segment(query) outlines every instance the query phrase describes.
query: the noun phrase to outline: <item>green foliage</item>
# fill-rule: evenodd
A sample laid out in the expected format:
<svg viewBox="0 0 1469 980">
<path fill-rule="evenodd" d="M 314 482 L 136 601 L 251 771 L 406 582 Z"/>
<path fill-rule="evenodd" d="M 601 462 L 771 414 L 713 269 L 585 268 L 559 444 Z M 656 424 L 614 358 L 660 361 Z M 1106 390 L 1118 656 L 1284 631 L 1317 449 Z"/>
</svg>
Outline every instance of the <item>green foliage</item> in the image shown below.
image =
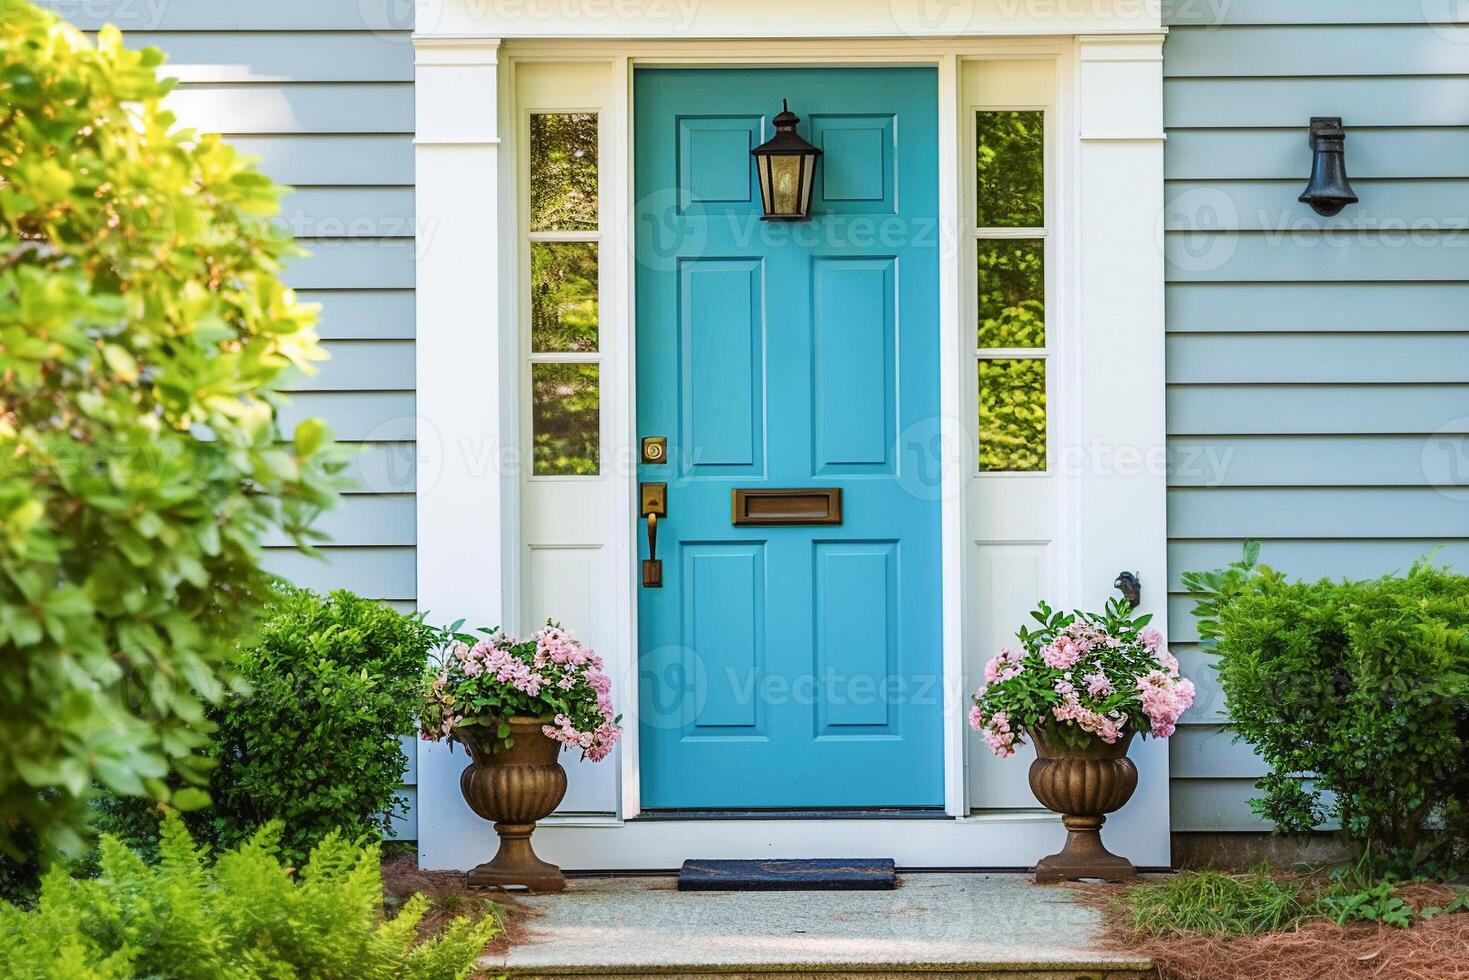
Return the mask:
<svg viewBox="0 0 1469 980">
<path fill-rule="evenodd" d="M 1311 914 L 1311 900 L 1300 881 L 1278 880 L 1263 870 L 1245 874 L 1227 874 L 1216 872 L 1183 873 L 1162 881 L 1133 886 L 1125 892 L 1132 927 L 1137 931 L 1153 935 L 1196 933 L 1227 935 L 1247 935 L 1294 928 Z"/>
<path fill-rule="evenodd" d="M 173 132 L 174 117 L 158 104 L 172 84 L 155 80 L 160 52 L 125 50 L 116 30 L 103 30 L 95 46 L 56 17 L 19 0 L 0 0 L 0 450 L 0 763 L 0 846 L 18 854 L 18 828 L 35 827 L 41 850 L 78 850 L 86 796 L 94 781 L 119 794 L 168 798 L 181 808 L 202 803 L 206 706 L 225 696 L 236 639 L 247 631 L 267 579 L 258 569 L 261 536 L 275 526 L 304 547 L 311 519 L 334 499 L 335 472 L 325 427 L 315 420 L 300 424 L 291 443 L 280 442 L 277 385 L 286 369 L 306 370 L 323 355 L 311 327 L 314 317 L 277 278 L 294 246 L 267 225 L 281 190 L 216 137 Z M 188 786 L 175 797 L 165 780 L 172 768 Z"/>
<path fill-rule="evenodd" d="M 256 643 L 246 650 L 240 666 L 250 692 L 231 695 L 215 713 L 217 766 L 212 779 L 214 825 L 221 843 L 231 844 L 246 838 L 269 821 L 283 821 L 282 854 L 297 862 L 328 833 L 380 836 L 404 807 L 394 797 L 402 782 L 404 759 L 398 738 L 415 731 L 418 704 L 431 651 L 445 642 L 441 631 L 424 623 L 422 615 L 406 615 L 343 590 L 325 596 L 282 584 L 273 591 Z"/>
<path fill-rule="evenodd" d="M 982 228 L 1040 228 L 1045 225 L 1044 204 L 1044 112 L 1036 110 L 1005 111 L 981 110 L 976 113 L 976 225 Z"/>
<path fill-rule="evenodd" d="M 103 838 L 98 876 L 75 880 L 58 868 L 47 874 L 37 906 L 28 912 L 0 903 L 0 976 L 43 980 L 229 977 L 244 980 L 301 977 L 387 980 L 462 980 L 496 929 L 494 918 L 457 919 L 436 937 L 415 945 L 416 931 L 429 905 L 421 895 L 409 900 L 394 919 L 384 919 L 378 847 L 349 843 L 336 834 L 322 839 L 298 874 L 278 859 L 279 825 L 270 825 L 211 865 L 204 849 L 195 844 L 176 815 L 164 819 L 159 862 L 153 867 L 113 838 Z"/>
<path fill-rule="evenodd" d="M 596 475 L 600 469 L 599 418 L 599 364 L 537 363 L 532 365 L 533 472 L 538 475 Z"/>
<path fill-rule="evenodd" d="M 1420 562 L 1405 577 L 1356 582 L 1290 583 L 1273 570 L 1257 565 L 1258 549 L 1248 545 L 1245 560 L 1221 572 L 1185 574 L 1184 584 L 1199 595 L 1200 632 L 1218 653 L 1217 667 L 1234 730 L 1260 753 L 1271 770 L 1257 785 L 1264 793 L 1255 810 L 1285 831 L 1305 831 L 1335 817 L 1348 837 L 1366 843 L 1378 857 L 1412 868 L 1464 839 L 1469 826 L 1469 579 Z"/>
<path fill-rule="evenodd" d="M 1047 449 L 1045 361 L 1040 359 L 980 359 L 978 368 L 979 418 L 979 462 L 981 471 L 1043 471 L 1046 467 Z"/>
</svg>

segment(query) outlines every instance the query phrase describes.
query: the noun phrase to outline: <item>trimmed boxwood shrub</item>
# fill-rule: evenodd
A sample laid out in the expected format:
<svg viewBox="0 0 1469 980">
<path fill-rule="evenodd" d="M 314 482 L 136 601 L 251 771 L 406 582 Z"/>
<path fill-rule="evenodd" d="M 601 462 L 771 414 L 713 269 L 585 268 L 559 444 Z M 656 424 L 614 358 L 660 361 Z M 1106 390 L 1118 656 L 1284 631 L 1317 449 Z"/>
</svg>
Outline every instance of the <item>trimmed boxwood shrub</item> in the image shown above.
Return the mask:
<svg viewBox="0 0 1469 980">
<path fill-rule="evenodd" d="M 1291 582 L 1258 561 L 1258 545 L 1250 544 L 1244 560 L 1223 571 L 1185 574 L 1184 585 L 1199 595 L 1200 636 L 1218 652 L 1217 667 L 1233 729 L 1259 752 L 1271 770 L 1257 785 L 1264 795 L 1253 802 L 1256 812 L 1284 831 L 1307 831 L 1335 818 L 1348 836 L 1369 845 L 1374 852 L 1418 862 L 1464 838 L 1469 826 L 1469 579 L 1419 561 L 1406 576 L 1363 581 Z"/>
<path fill-rule="evenodd" d="M 404 807 L 395 800 L 405 766 L 399 737 L 415 732 L 417 701 L 431 650 L 442 643 L 441 631 L 426 624 L 421 614 L 407 615 L 344 590 L 324 596 L 282 583 L 274 591 L 255 643 L 246 650 L 240 665 L 250 693 L 230 696 L 216 713 L 216 765 L 211 782 L 214 826 L 222 845 L 245 839 L 266 823 L 277 819 L 285 825 L 281 851 L 292 860 L 301 860 L 315 843 L 336 829 L 349 837 L 382 834 Z"/>
</svg>

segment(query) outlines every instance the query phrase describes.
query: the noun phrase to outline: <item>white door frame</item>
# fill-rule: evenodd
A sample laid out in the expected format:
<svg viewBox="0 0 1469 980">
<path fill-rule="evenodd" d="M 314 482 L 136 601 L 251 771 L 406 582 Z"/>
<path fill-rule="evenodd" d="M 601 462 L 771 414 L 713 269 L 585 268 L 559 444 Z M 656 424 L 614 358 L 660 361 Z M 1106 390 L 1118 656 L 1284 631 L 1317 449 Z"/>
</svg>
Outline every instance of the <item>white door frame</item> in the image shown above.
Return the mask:
<svg viewBox="0 0 1469 980">
<path fill-rule="evenodd" d="M 941 401 L 945 429 L 955 446 L 973 437 L 964 419 L 971 354 L 964 342 L 960 231 L 958 70 L 962 59 L 1057 58 L 1067 132 L 1058 159 L 1076 164 L 1060 175 L 1072 263 L 1060 293 L 1074 323 L 1078 392 L 1061 412 L 1076 421 L 1068 437 L 1083 461 L 1072 474 L 1072 604 L 1099 605 L 1119 568 L 1137 569 L 1151 586 L 1146 605 L 1161 618 L 1165 610 L 1164 475 L 1161 466 L 1085 463 L 1088 446 L 1162 459 L 1164 423 L 1162 256 L 1154 235 L 1162 204 L 1161 35 L 1155 25 L 1145 32 L 1076 37 L 780 41 L 516 40 L 437 33 L 417 35 L 417 201 L 419 225 L 434 231 L 419 247 L 417 288 L 419 449 L 424 480 L 418 494 L 418 605 L 442 619 L 514 623 L 520 616 L 519 470 L 493 464 L 517 457 L 520 427 L 518 310 L 516 154 L 500 154 L 514 133 L 513 69 L 518 61 L 594 61 L 610 66 L 607 119 L 613 159 L 604 161 L 604 218 L 627 216 L 632 202 L 631 93 L 633 67 L 641 64 L 728 65 L 906 64 L 935 66 L 939 75 L 941 224 Z M 613 458 L 634 446 L 633 264 L 620 247 L 604 258 L 603 371 L 615 375 L 604 410 L 604 456 L 613 510 L 628 517 L 608 531 L 608 566 L 620 580 L 613 648 L 602 650 L 613 666 L 627 737 L 619 755 L 619 792 L 605 813 L 551 818 L 536 839 L 543 854 L 572 868 L 667 868 L 690 856 L 729 856 L 894 854 L 905 866 L 1025 866 L 1060 841 L 1058 819 L 1042 812 L 969 813 L 965 786 L 964 563 L 963 467 L 946 467 L 942 492 L 946 811 L 950 818 L 924 822 L 921 834 L 906 820 L 627 821 L 640 811 L 637 736 L 635 466 L 619 467 Z M 424 745 L 417 766 L 420 855 L 426 867 L 465 867 L 492 852 L 493 833 L 459 800 L 457 775 L 464 757 Z M 1156 742 L 1133 751 L 1144 767 L 1144 790 L 1108 834 L 1113 845 L 1145 867 L 1168 863 L 1166 748 Z M 632 241 L 621 227 L 604 228 L 604 242 Z"/>
</svg>

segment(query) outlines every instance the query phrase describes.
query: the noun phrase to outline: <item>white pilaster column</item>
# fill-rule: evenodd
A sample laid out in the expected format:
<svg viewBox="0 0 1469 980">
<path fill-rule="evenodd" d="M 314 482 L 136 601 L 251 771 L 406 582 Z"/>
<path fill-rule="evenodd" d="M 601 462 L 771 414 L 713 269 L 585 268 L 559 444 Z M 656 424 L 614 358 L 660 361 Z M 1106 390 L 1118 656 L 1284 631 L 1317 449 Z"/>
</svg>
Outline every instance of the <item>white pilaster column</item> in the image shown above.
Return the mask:
<svg viewBox="0 0 1469 980">
<path fill-rule="evenodd" d="M 1162 34 L 1139 34 L 1078 37 L 1078 308 L 1082 354 L 1079 373 L 1082 476 L 1079 489 L 1079 603 L 1096 608 L 1115 593 L 1110 585 L 1120 570 L 1137 571 L 1143 583 L 1143 610 L 1154 613 L 1154 623 L 1167 634 L 1164 261 L 1158 230 L 1163 204 Z M 1135 799 L 1107 828 L 1109 847 L 1143 865 L 1169 864 L 1169 767 L 1166 741 L 1150 740 L 1131 749 L 1142 775 Z"/>
<path fill-rule="evenodd" d="M 502 330 L 513 329 L 500 323 L 501 295 L 499 164 L 498 39 L 415 36 L 415 134 L 417 439 L 419 458 L 417 497 L 417 605 L 437 624 L 464 618 L 468 627 L 498 625 L 504 613 L 504 563 L 510 494 L 501 461 L 504 439 Z M 441 866 L 435 854 L 477 821 L 459 796 L 457 775 L 465 755 L 419 742 L 418 831 L 421 863 L 428 869 Z"/>
</svg>

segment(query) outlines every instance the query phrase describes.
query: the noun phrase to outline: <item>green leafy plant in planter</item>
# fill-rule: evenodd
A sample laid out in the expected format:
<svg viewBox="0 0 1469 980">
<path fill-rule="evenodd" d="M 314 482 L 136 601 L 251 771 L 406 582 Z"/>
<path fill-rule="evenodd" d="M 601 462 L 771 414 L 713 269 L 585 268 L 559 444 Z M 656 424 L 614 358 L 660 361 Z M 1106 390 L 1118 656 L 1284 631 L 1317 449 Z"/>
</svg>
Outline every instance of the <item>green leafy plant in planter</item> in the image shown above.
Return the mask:
<svg viewBox="0 0 1469 980">
<path fill-rule="evenodd" d="M 287 977 L 349 977 L 367 980 L 462 980 L 497 930 L 496 919 L 459 917 L 433 937 L 419 943 L 417 933 L 430 904 L 420 895 L 409 900 L 392 920 L 385 917 L 378 848 L 329 835 L 318 844 L 298 872 L 278 858 L 280 824 L 271 824 L 213 862 L 193 841 L 175 814 L 164 819 L 156 867 L 112 838 L 103 838 L 99 871 L 94 878 L 75 879 L 57 867 L 47 874 L 37 906 L 28 911 L 0 902 L 0 976 L 46 980 L 123 980 L 140 976 L 166 980 L 217 977 L 264 980 Z"/>
<path fill-rule="evenodd" d="M 316 314 L 278 279 L 294 245 L 268 225 L 282 191 L 218 137 L 181 132 L 159 101 L 173 85 L 155 78 L 163 56 L 155 49 L 127 50 L 115 29 L 102 30 L 95 44 L 53 15 L 19 0 L 4 0 L 0 22 L 0 491 L 0 775 L 0 847 L 17 856 L 28 827 L 40 852 L 80 850 L 86 798 L 95 782 L 119 794 L 170 800 L 183 809 L 205 803 L 207 706 L 219 703 L 233 682 L 232 662 L 270 581 L 259 568 L 261 538 L 272 528 L 306 548 L 312 519 L 334 500 L 338 467 L 320 421 L 303 422 L 282 442 L 278 386 L 288 370 L 308 372 L 324 355 L 311 328 Z"/>
<path fill-rule="evenodd" d="M 1469 579 L 1419 561 L 1405 576 L 1363 581 L 1288 582 L 1280 573 L 1258 563 L 1259 547 L 1251 542 L 1241 561 L 1224 570 L 1183 575 L 1184 586 L 1199 596 L 1200 635 L 1218 656 L 1217 669 L 1234 732 L 1258 751 L 1271 771 L 1256 785 L 1264 794 L 1251 804 L 1281 831 L 1306 832 L 1334 819 L 1349 838 L 1363 843 L 1384 868 L 1417 871 L 1433 860 L 1450 860 L 1469 832 Z"/>
</svg>

